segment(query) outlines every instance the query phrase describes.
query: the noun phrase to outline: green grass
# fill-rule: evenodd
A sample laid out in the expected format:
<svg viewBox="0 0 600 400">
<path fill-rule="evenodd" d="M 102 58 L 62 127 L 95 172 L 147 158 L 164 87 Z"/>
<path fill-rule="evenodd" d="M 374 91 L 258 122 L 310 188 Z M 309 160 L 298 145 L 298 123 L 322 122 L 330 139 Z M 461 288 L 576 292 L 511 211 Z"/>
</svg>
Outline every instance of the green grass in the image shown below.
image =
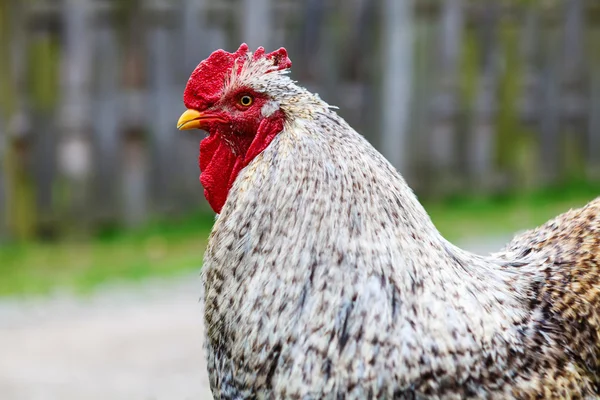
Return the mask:
<svg viewBox="0 0 600 400">
<path fill-rule="evenodd" d="M 491 197 L 457 197 L 433 204 L 424 204 L 436 226 L 445 237 L 453 241 L 465 238 L 494 235 L 502 236 L 538 226 L 552 218 L 573 208 L 581 207 L 600 195 L 600 184 L 579 183 L 548 188 L 527 193 L 509 194 Z"/>
<path fill-rule="evenodd" d="M 17 296 L 47 294 L 59 289 L 65 289 L 79 293 L 88 293 L 102 284 L 118 281 L 138 281 L 151 277 L 168 277 L 200 270 L 202 257 L 213 220 L 212 215 L 197 213 L 169 221 L 156 221 L 136 230 L 108 232 L 89 240 L 70 240 L 54 243 L 37 243 L 7 244 L 0 247 L 0 294 Z M 484 198 L 465 198 L 457 197 L 436 203 L 424 203 L 439 231 L 451 240 L 489 235 L 504 235 L 539 225 L 570 208 L 582 206 L 600 193 L 600 185 L 581 184 L 516 195 L 508 195 Z"/>
<path fill-rule="evenodd" d="M 212 216 L 204 214 L 195 214 L 183 219 L 170 222 L 160 221 L 148 224 L 142 228 L 133 231 L 115 232 L 88 240 L 71 240 L 55 243 L 36 243 L 8 244 L 0 247 L 0 295 L 12 295 L 47 294 L 57 289 L 66 289 L 81 293 L 87 293 L 101 284 L 117 281 L 138 281 L 148 277 L 165 277 L 200 270 L 202 257 L 213 220 Z"/>
</svg>

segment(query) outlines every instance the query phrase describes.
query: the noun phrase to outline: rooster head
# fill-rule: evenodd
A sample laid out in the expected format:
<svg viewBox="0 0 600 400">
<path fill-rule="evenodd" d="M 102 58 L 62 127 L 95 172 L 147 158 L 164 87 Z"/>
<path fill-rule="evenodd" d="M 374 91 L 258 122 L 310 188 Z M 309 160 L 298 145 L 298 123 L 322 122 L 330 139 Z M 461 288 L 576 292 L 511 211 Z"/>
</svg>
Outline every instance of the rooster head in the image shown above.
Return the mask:
<svg viewBox="0 0 600 400">
<path fill-rule="evenodd" d="M 179 119 L 177 126 L 179 130 L 200 129 L 208 131 L 208 136 L 200 142 L 199 166 L 201 171 L 200 178 L 206 198 L 215 212 L 220 213 L 228 194 L 239 172 L 259 154 L 263 151 L 283 128 L 285 114 L 281 109 L 277 97 L 278 90 L 277 79 L 284 71 L 291 67 L 291 62 L 284 47 L 266 55 L 264 48 L 259 47 L 254 53 L 250 52 L 246 44 L 242 44 L 234 54 L 218 49 L 198 65 L 189 78 L 183 97 L 184 104 L 187 109 Z"/>
</svg>

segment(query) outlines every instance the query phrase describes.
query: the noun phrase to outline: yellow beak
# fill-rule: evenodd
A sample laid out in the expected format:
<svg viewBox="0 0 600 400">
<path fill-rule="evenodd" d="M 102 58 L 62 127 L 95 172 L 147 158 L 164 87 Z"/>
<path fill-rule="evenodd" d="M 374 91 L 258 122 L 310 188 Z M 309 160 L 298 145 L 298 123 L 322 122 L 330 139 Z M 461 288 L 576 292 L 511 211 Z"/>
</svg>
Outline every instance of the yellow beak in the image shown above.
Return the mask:
<svg viewBox="0 0 600 400">
<path fill-rule="evenodd" d="M 195 110 L 188 109 L 181 115 L 177 123 L 177 129 L 182 130 L 201 129 L 201 122 L 203 115 L 199 112 Z"/>
</svg>

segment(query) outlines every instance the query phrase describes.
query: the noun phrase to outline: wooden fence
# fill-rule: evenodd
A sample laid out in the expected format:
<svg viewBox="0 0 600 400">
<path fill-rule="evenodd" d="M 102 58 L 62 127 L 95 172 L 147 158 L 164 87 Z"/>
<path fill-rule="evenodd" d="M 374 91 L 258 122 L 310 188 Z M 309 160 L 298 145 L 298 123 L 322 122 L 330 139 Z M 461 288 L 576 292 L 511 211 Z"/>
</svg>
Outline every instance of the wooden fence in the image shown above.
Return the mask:
<svg viewBox="0 0 600 400">
<path fill-rule="evenodd" d="M 542 185 L 573 177 L 597 178 L 600 167 L 600 3 L 596 0 L 548 0 L 544 1 L 458 0 L 226 0 L 146 0 L 1 0 L 0 13 L 0 236 L 26 237 L 53 234 L 62 229 L 119 224 L 136 225 L 152 215 L 182 212 L 203 203 L 197 164 L 199 134 L 179 134 L 173 127 L 183 107 L 180 95 L 192 69 L 215 48 L 236 49 L 241 41 L 271 49 L 285 45 L 294 63 L 293 77 L 340 109 L 340 113 L 402 171 L 421 196 L 435 196 L 464 191 L 498 191 Z"/>
</svg>

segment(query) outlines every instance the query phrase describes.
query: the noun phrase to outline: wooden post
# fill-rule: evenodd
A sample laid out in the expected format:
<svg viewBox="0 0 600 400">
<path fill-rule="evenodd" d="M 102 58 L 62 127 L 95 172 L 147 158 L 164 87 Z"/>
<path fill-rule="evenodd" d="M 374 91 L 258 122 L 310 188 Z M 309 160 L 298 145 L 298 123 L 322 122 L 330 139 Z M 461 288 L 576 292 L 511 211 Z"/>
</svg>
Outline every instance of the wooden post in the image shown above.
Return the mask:
<svg viewBox="0 0 600 400">
<path fill-rule="evenodd" d="M 540 54 L 540 21 L 539 8 L 535 3 L 531 3 L 527 7 L 522 34 L 521 49 L 524 62 L 523 94 L 521 108 L 521 117 L 524 123 L 531 125 L 539 124 L 540 110 L 539 99 L 537 95 L 540 89 L 540 84 L 538 75 Z"/>
<path fill-rule="evenodd" d="M 338 39 L 333 29 L 335 18 L 333 5 L 325 3 L 321 10 L 323 14 L 321 21 L 323 25 L 321 28 L 321 34 L 318 47 L 314 49 L 314 57 L 312 61 L 317 67 L 316 83 L 324 100 L 335 106 L 339 106 L 339 96 L 341 95 L 337 89 L 341 83 L 340 69 L 338 65 L 341 53 Z"/>
<path fill-rule="evenodd" d="M 266 50 L 270 51 L 270 37 L 272 33 L 271 16 L 272 8 L 270 0 L 242 0 L 242 7 L 240 16 L 243 20 L 241 21 L 242 29 L 242 41 L 245 41 L 253 52 L 259 46 L 263 46 Z"/>
<path fill-rule="evenodd" d="M 585 28 L 584 7 L 583 0 L 570 0 L 565 3 L 564 35 L 563 42 L 564 50 L 563 67 L 562 71 L 563 79 L 563 92 L 564 110 L 563 114 L 570 124 L 577 124 L 581 126 L 583 109 L 582 104 L 583 100 L 582 91 L 584 76 L 583 66 L 584 62 L 584 36 Z"/>
<path fill-rule="evenodd" d="M 588 105 L 588 110 L 589 116 L 587 132 L 587 150 L 586 154 L 588 162 L 588 178 L 597 180 L 600 179 L 600 52 L 597 51 L 597 44 L 600 43 L 600 25 L 590 27 L 589 39 L 590 47 L 589 67 L 590 73 L 590 97 Z"/>
<path fill-rule="evenodd" d="M 121 121 L 123 149 L 122 153 L 122 178 L 120 184 L 122 211 L 122 219 L 127 226 L 136 226 L 143 222 L 148 215 L 149 187 L 148 180 L 149 170 L 147 153 L 148 149 L 146 126 L 146 115 L 153 113 L 147 109 L 146 99 L 147 93 L 145 88 L 146 72 L 145 36 L 147 32 L 145 23 L 146 19 L 139 1 L 135 1 L 132 6 L 123 11 L 125 25 L 123 29 L 124 42 L 121 54 L 124 60 L 120 66 L 122 70 L 124 90 L 120 93 L 122 108 Z M 127 2 L 122 2 L 121 7 L 127 6 Z"/>
<path fill-rule="evenodd" d="M 564 49 L 561 76 L 562 80 L 561 111 L 561 125 L 565 135 L 563 144 L 566 148 L 565 159 L 566 172 L 570 175 L 580 176 L 584 171 L 585 151 L 582 146 L 585 142 L 586 113 L 586 105 L 588 93 L 584 93 L 585 76 L 584 65 L 584 35 L 586 22 L 583 0 L 571 0 L 564 3 L 565 11 L 563 30 L 563 43 Z"/>
<path fill-rule="evenodd" d="M 181 17 L 182 21 L 181 28 L 182 32 L 180 56 L 182 57 L 180 76 L 184 79 L 181 83 L 184 85 L 186 81 L 185 79 L 189 76 L 198 63 L 208 55 L 212 49 L 210 48 L 211 44 L 206 40 L 207 32 L 205 28 L 207 7 L 206 0 L 183 0 L 181 11 Z"/>
<path fill-rule="evenodd" d="M 177 132 L 174 121 L 176 121 L 178 114 L 173 112 L 173 105 L 179 100 L 174 97 L 174 67 L 171 61 L 175 55 L 173 51 L 175 36 L 171 21 L 174 15 L 174 9 L 166 2 L 155 3 L 146 11 L 151 15 L 146 37 L 148 52 L 147 58 L 148 84 L 148 99 L 147 110 L 152 117 L 150 121 L 145 121 L 148 125 L 151 141 L 151 169 L 153 204 L 159 212 L 166 212 L 173 211 L 175 202 L 173 175 L 177 169 L 175 164 L 179 161 L 174 158 L 174 143 Z"/>
<path fill-rule="evenodd" d="M 7 88 L 10 84 L 10 39 L 8 23 L 9 19 L 9 11 L 8 2 L 2 2 L 0 5 L 0 87 L 4 88 L 4 95 L 0 94 L 0 243 L 8 236 L 8 218 L 7 195 L 6 186 L 7 188 L 6 175 L 7 171 L 5 157 L 7 150 L 7 135 L 6 116 L 9 112 L 9 105 L 11 93 Z"/>
<path fill-rule="evenodd" d="M 298 44 L 297 45 L 298 49 L 297 56 L 299 61 L 294 61 L 294 75 L 306 81 L 314 80 L 317 74 L 319 69 L 314 57 L 315 51 L 319 49 L 321 41 L 323 28 L 323 22 L 326 12 L 325 2 L 318 0 L 306 0 L 303 10 Z"/>
<path fill-rule="evenodd" d="M 123 190 L 123 205 L 124 213 L 123 218 L 126 225 L 130 227 L 137 226 L 145 220 L 147 215 L 148 174 L 146 168 L 148 164 L 146 148 L 140 142 L 140 136 L 133 131 L 129 131 L 125 139 L 123 153 L 123 176 L 122 180 Z"/>
<path fill-rule="evenodd" d="M 497 35 L 499 6 L 497 2 L 493 0 L 487 2 L 483 11 L 483 17 L 480 22 L 480 33 L 482 54 L 481 63 L 481 74 L 479 78 L 470 138 L 467 142 L 468 146 L 467 159 L 469 174 L 475 189 L 482 191 L 490 189 L 494 185 L 493 166 L 494 158 L 495 122 L 498 79 L 498 40 Z"/>
<path fill-rule="evenodd" d="M 438 92 L 435 96 L 433 105 L 434 121 L 431 136 L 431 161 L 434 181 L 431 188 L 435 195 L 441 195 L 454 188 L 456 177 L 456 121 L 458 113 L 457 85 L 464 16 L 463 0 L 444 0 L 441 10 L 441 19 L 439 35 L 439 50 L 440 58 L 438 64 L 439 70 L 435 72 L 439 75 L 438 86 Z"/>
<path fill-rule="evenodd" d="M 4 170 L 0 175 L 0 244 L 6 239 L 8 232 L 7 218 L 6 195 L 6 184 L 4 174 Z M 4 121 L 2 117 L 2 113 L 0 113 L 0 168 L 4 169 L 4 157 L 6 145 L 6 127 Z M 2 39 L 0 36 L 0 43 L 2 43 Z M 1 14 L 0 19 L 1 21 Z"/>
<path fill-rule="evenodd" d="M 94 52 L 93 59 L 95 83 L 94 88 L 94 118 L 92 119 L 94 140 L 94 200 L 94 218 L 100 223 L 110 226 L 116 223 L 119 209 L 117 198 L 118 178 L 121 170 L 120 160 L 121 152 L 120 122 L 119 85 L 120 60 L 117 47 L 116 29 L 108 14 L 107 18 L 98 18 L 94 36 Z"/>
<path fill-rule="evenodd" d="M 413 49 L 413 30 L 412 23 L 414 2 L 410 0 L 401 1 L 393 0 L 385 0 L 383 4 L 383 66 L 382 123 L 381 140 L 383 155 L 401 172 L 406 174 L 408 165 L 407 158 L 408 151 L 407 146 L 411 92 Z"/>
<path fill-rule="evenodd" d="M 542 44 L 544 52 L 541 88 L 539 101 L 541 105 L 540 120 L 540 183 L 545 184 L 555 183 L 560 174 L 564 163 L 561 143 L 560 126 L 560 99 L 561 93 L 559 81 L 560 77 L 561 47 L 556 45 L 560 42 L 559 30 L 553 26 L 546 26 L 544 30 L 544 39 Z"/>
<path fill-rule="evenodd" d="M 428 186 L 428 168 L 431 164 L 430 151 L 431 134 L 433 122 L 431 116 L 432 112 L 432 96 L 438 88 L 437 83 L 433 78 L 435 69 L 436 52 L 430 50 L 435 49 L 436 42 L 437 22 L 430 13 L 421 12 L 415 18 L 415 54 L 413 84 L 414 99 L 411 114 L 410 143 L 413 160 L 411 164 L 411 175 L 410 186 L 418 193 L 426 193 Z"/>
<path fill-rule="evenodd" d="M 60 25 L 60 14 L 55 6 L 48 2 L 45 7 L 35 10 L 36 25 L 30 31 L 30 44 L 29 75 L 27 79 L 29 88 L 29 125 L 32 136 L 32 150 L 31 164 L 35 185 L 36 209 L 37 213 L 36 230 L 38 237 L 48 239 L 56 236 L 57 224 L 57 219 L 54 213 L 54 199 L 56 167 L 56 143 L 58 132 L 57 112 L 60 87 L 59 82 L 60 49 L 59 45 L 60 41 L 58 33 Z M 38 7 L 44 3 L 37 3 Z"/>
<path fill-rule="evenodd" d="M 375 96 L 373 88 L 377 83 L 376 78 L 380 73 L 374 73 L 373 60 L 380 56 L 374 43 L 378 40 L 376 33 L 377 23 L 376 19 L 377 13 L 376 4 L 368 0 L 359 0 L 352 3 L 346 3 L 348 16 L 342 18 L 347 21 L 348 33 L 336 36 L 342 37 L 338 47 L 342 50 L 338 64 L 338 71 L 341 75 L 342 83 L 331 89 L 339 92 L 338 100 L 341 112 L 348 123 L 364 135 L 373 145 L 380 147 L 378 133 L 382 130 L 379 121 L 381 117 L 378 98 Z"/>
<path fill-rule="evenodd" d="M 4 156 L 2 165 L 5 178 L 6 220 L 10 236 L 16 239 L 29 239 L 35 234 L 35 201 L 33 183 L 30 168 L 31 137 L 28 122 L 25 100 L 27 87 L 26 64 L 29 42 L 29 36 L 26 27 L 28 9 L 25 2 L 13 1 L 3 2 L 1 27 L 4 45 L 2 47 L 2 79 L 7 79 L 0 96 L 4 96 L 3 101 L 6 118 L 6 130 Z"/>
<path fill-rule="evenodd" d="M 62 4 L 62 12 L 64 32 L 64 51 L 62 69 L 62 77 L 63 87 L 61 111 L 62 134 L 59 145 L 59 161 L 60 171 L 68 187 L 68 199 L 67 212 L 82 225 L 87 221 L 89 208 L 89 179 L 91 164 L 90 135 L 91 126 L 90 119 L 90 67 L 92 43 L 90 34 L 91 26 L 90 9 L 91 5 L 90 0 L 66 0 Z"/>
</svg>

